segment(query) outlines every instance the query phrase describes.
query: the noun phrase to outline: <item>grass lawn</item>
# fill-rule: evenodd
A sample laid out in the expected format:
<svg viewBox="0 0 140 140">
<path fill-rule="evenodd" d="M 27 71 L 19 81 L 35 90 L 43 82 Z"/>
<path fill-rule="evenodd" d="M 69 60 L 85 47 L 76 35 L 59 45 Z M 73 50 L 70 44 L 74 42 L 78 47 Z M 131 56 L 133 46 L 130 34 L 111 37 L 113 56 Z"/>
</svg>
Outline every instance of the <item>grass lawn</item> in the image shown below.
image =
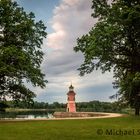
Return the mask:
<svg viewBox="0 0 140 140">
<path fill-rule="evenodd" d="M 126 116 L 128 117 L 110 118 L 99 119 L 79 120 L 60 120 L 40 121 L 32 121 L 16 122 L 12 122 L 0 121 L 0 140 L 140 140 L 140 117 L 130 116 Z M 123 132 L 124 136 L 121 136 L 122 132 Z M 111 128 L 112 130 L 112 136 L 111 133 Z M 98 132 L 100 134 L 97 134 L 97 130 Z"/>
</svg>

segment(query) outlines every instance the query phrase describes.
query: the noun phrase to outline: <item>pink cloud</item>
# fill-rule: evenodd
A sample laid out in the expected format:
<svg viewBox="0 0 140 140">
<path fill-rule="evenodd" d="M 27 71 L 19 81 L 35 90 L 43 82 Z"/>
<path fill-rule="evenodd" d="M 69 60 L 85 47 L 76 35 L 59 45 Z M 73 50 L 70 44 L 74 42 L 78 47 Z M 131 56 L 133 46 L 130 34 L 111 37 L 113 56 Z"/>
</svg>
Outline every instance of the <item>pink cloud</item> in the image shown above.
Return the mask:
<svg viewBox="0 0 140 140">
<path fill-rule="evenodd" d="M 77 38 L 82 35 L 88 32 L 95 22 L 91 16 L 91 0 L 87 1 L 83 0 L 62 0 L 61 4 L 54 9 L 54 15 L 50 23 L 52 24 L 52 28 L 54 31 L 53 33 L 49 34 L 46 42 L 48 47 L 56 49 L 60 49 L 68 47 L 70 45 L 69 43 L 71 42 L 71 47 L 74 47 Z"/>
</svg>

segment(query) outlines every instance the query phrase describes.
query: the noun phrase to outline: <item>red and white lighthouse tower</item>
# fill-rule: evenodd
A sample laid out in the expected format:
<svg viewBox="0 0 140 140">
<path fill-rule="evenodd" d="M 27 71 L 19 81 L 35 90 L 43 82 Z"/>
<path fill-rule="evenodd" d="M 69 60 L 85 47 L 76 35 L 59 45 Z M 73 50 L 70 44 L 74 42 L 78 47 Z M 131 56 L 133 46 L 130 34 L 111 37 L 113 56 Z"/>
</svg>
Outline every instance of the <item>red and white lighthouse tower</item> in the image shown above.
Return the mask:
<svg viewBox="0 0 140 140">
<path fill-rule="evenodd" d="M 75 98 L 76 93 L 74 91 L 74 86 L 73 88 L 72 83 L 69 88 L 69 92 L 67 94 L 67 98 L 68 96 L 67 101 L 67 112 L 76 112 Z"/>
</svg>

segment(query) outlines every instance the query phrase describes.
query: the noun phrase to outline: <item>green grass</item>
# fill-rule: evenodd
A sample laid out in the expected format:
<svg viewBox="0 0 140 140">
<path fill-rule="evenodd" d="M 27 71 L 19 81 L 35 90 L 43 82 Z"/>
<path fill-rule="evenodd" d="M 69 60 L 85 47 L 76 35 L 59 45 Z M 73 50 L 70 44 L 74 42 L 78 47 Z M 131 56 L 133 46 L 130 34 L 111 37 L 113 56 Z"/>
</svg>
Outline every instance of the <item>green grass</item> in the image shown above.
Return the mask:
<svg viewBox="0 0 140 140">
<path fill-rule="evenodd" d="M 60 120 L 40 121 L 32 121 L 16 122 L 12 122 L 0 121 L 0 140 L 140 140 L 140 117 L 130 116 L 126 116 L 128 117 L 110 118 L 99 119 L 81 120 Z M 119 135 L 107 135 L 106 132 L 107 128 L 109 131 L 110 129 L 119 130 L 124 130 L 131 131 L 133 128 L 135 132 L 135 135 L 132 134 L 123 136 Z M 98 136 L 97 132 L 98 128 L 103 130 L 103 134 Z"/>
</svg>

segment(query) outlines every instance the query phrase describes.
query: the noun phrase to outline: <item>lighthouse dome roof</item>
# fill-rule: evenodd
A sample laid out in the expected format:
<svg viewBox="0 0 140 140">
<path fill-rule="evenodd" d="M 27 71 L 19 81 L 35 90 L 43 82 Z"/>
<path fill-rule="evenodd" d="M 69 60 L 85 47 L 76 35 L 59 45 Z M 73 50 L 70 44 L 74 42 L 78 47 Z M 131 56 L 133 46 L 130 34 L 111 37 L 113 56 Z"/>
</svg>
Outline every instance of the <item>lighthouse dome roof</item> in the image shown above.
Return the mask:
<svg viewBox="0 0 140 140">
<path fill-rule="evenodd" d="M 72 83 L 69 88 L 73 89 L 74 87 L 73 88 Z"/>
</svg>

